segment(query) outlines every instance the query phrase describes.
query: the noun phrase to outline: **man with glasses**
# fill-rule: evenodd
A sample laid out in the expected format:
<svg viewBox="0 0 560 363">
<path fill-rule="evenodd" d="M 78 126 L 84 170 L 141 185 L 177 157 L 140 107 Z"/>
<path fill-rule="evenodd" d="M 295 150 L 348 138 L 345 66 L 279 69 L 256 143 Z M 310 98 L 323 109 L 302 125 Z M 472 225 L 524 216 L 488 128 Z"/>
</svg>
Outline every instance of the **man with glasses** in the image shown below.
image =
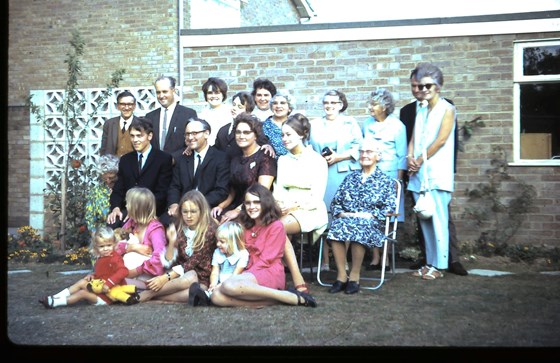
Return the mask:
<svg viewBox="0 0 560 363">
<path fill-rule="evenodd" d="M 420 102 L 424 101 L 424 94 L 434 86 L 433 84 L 421 84 L 416 77 L 418 70 L 417 66 L 411 73 L 410 77 L 411 87 L 411 91 L 416 100 L 402 107 L 400 111 L 400 120 L 405 124 L 407 137 L 407 144 L 409 143 L 413 133 L 417 110 Z M 460 262 L 459 255 L 459 247 L 456 232 L 456 228 L 451 216 L 450 210 L 448 223 L 449 233 L 449 263 L 448 272 L 463 276 L 469 275 L 468 274 Z M 410 269 L 417 270 L 426 264 L 425 257 L 425 247 L 423 235 L 418 222 L 418 236 L 421 252 L 420 260 L 410 266 Z M 455 139 L 454 164 L 454 171 L 456 171 L 456 164 L 458 149 L 458 131 L 459 127 L 456 124 L 454 137 Z M 452 101 L 446 98 L 446 100 L 453 105 Z"/>
<path fill-rule="evenodd" d="M 133 94 L 128 91 L 123 91 L 117 95 L 117 107 L 120 112 L 120 116 L 106 120 L 103 126 L 102 141 L 100 151 L 100 155 L 112 154 L 120 157 L 125 154 L 134 150 L 130 139 L 129 128 L 132 122 L 136 117 L 134 113 L 136 106 L 136 100 Z"/>
<path fill-rule="evenodd" d="M 173 169 L 173 174 L 167 197 L 168 213 L 164 215 L 162 223 L 168 224 L 169 217 L 175 215 L 181 197 L 188 191 L 195 189 L 199 190 L 206 198 L 211 208 L 216 206 L 227 198 L 229 193 L 230 168 L 226 153 L 219 150 L 215 146 L 210 146 L 208 142 L 211 132 L 211 126 L 206 120 L 194 118 L 189 120 L 185 128 L 184 137 L 185 143 L 191 151 L 188 155 L 181 150 L 173 154 L 175 162 Z"/>
</svg>

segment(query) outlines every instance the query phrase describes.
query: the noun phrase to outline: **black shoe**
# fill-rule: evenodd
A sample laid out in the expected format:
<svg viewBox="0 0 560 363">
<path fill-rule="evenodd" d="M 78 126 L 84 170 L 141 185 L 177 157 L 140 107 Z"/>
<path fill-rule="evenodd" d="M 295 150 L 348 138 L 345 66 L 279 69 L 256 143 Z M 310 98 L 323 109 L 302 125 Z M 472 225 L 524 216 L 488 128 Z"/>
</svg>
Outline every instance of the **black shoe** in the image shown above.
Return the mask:
<svg viewBox="0 0 560 363">
<path fill-rule="evenodd" d="M 469 274 L 468 273 L 461 264 L 460 262 L 454 262 L 449 265 L 448 272 L 458 275 L 462 276 L 466 276 Z"/>
<path fill-rule="evenodd" d="M 358 282 L 354 281 L 348 281 L 344 292 L 346 293 L 344 294 L 354 294 L 358 292 L 360 288 L 360 286 Z"/>
<path fill-rule="evenodd" d="M 334 284 L 332 286 L 328 291 L 330 293 L 337 293 L 345 289 L 347 285 L 347 282 L 343 282 L 339 280 L 336 280 Z"/>
<path fill-rule="evenodd" d="M 313 307 L 313 308 L 317 307 L 317 305 L 316 301 L 311 295 L 297 290 L 298 289 L 292 288 L 288 288 L 288 291 L 298 296 L 298 306 Z M 301 300 L 300 302 L 300 297 L 303 298 L 303 303 Z"/>
<path fill-rule="evenodd" d="M 199 283 L 196 282 L 192 284 L 189 288 L 188 305 L 191 306 L 197 306 L 198 304 L 199 296 L 198 291 L 201 290 Z"/>
</svg>

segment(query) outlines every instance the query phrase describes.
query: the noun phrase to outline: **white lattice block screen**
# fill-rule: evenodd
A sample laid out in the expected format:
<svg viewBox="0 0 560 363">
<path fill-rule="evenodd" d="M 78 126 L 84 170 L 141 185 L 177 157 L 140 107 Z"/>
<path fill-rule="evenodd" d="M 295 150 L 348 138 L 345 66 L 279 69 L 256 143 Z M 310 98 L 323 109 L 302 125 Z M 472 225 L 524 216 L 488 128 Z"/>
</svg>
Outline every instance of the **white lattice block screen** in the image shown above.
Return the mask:
<svg viewBox="0 0 560 363">
<path fill-rule="evenodd" d="M 30 122 L 30 226 L 37 229 L 42 233 L 44 229 L 44 219 L 45 208 L 44 191 L 56 170 L 63 168 L 64 156 L 67 149 L 66 144 L 68 137 L 62 110 L 62 105 L 64 101 L 64 90 L 42 90 L 40 91 L 31 91 L 32 101 L 40 109 L 44 119 L 44 124 L 38 121 L 35 115 L 31 113 Z M 75 159 L 81 159 L 88 163 L 97 163 L 99 155 L 104 120 L 121 115 L 116 106 L 116 96 L 124 90 L 128 90 L 136 97 L 137 105 L 135 112 L 135 116 L 143 116 L 158 105 L 153 86 L 148 87 L 118 88 L 112 90 L 110 97 L 103 99 L 103 89 L 87 89 L 79 90 L 79 98 L 84 101 L 77 118 L 78 126 L 74 137 L 78 142 L 75 150 L 71 157 Z M 78 131 L 85 129 L 84 136 L 78 140 Z M 92 118 L 92 113 L 96 110 L 95 114 Z"/>
</svg>

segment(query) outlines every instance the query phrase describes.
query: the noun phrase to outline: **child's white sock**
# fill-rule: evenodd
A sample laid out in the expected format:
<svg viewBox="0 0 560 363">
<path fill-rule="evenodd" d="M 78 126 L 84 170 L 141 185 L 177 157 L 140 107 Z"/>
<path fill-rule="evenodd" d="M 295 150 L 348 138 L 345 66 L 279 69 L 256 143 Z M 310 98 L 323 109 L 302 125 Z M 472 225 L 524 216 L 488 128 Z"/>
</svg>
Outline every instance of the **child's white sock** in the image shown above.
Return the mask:
<svg viewBox="0 0 560 363">
<path fill-rule="evenodd" d="M 48 298 L 49 300 L 49 304 L 50 304 L 52 300 L 52 306 L 54 307 L 63 306 L 67 306 L 67 301 L 66 297 L 58 298 L 54 298 L 49 296 Z"/>
<path fill-rule="evenodd" d="M 70 292 L 68 288 L 65 288 L 65 289 L 54 295 L 53 296 L 54 299 L 65 298 L 69 296 L 70 296 Z"/>
</svg>

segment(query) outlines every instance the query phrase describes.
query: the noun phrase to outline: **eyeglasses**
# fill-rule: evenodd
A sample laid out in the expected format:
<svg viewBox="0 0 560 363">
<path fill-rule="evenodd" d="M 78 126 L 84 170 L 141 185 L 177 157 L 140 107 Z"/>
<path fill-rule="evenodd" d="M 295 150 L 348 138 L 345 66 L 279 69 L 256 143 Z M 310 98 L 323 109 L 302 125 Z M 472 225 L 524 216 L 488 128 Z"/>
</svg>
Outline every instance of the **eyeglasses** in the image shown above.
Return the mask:
<svg viewBox="0 0 560 363">
<path fill-rule="evenodd" d="M 334 105 L 342 103 L 341 101 L 323 101 L 323 105 Z"/>
<path fill-rule="evenodd" d="M 124 107 L 134 107 L 135 105 L 135 103 L 118 103 L 119 106 Z"/>
<path fill-rule="evenodd" d="M 359 150 L 359 153 L 362 154 L 368 155 L 379 154 L 379 151 L 375 150 Z"/>
<path fill-rule="evenodd" d="M 201 131 L 185 132 L 185 137 L 197 136 L 201 133 L 202 133 L 207 130 L 201 130 Z"/>
<path fill-rule="evenodd" d="M 436 84 L 430 83 L 426 83 L 428 84 L 423 84 L 413 85 L 413 87 L 418 87 L 418 88 L 421 92 L 425 87 L 428 91 L 429 90 Z"/>
<path fill-rule="evenodd" d="M 240 136 L 242 135 L 247 136 L 254 132 L 251 130 L 236 130 L 235 133 L 235 135 Z"/>
</svg>

